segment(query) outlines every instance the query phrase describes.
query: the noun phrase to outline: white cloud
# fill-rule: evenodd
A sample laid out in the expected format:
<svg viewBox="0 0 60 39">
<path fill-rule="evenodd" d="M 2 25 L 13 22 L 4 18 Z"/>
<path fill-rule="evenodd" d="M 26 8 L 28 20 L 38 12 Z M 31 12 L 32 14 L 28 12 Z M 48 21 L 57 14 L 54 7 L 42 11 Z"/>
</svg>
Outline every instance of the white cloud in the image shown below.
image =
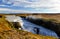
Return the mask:
<svg viewBox="0 0 60 39">
<path fill-rule="evenodd" d="M 58 13 L 55 11 L 51 12 L 49 11 L 45 12 L 39 11 L 32 11 L 20 10 L 16 10 L 5 8 L 0 8 L 0 13 L 6 14 L 15 13 Z M 60 12 L 59 10 L 58 12 Z"/>
<path fill-rule="evenodd" d="M 41 0 L 38 2 L 32 2 L 31 5 L 24 6 L 27 7 L 34 7 L 32 8 L 36 7 L 34 8 L 43 7 L 53 7 L 60 6 L 59 2 L 60 4 L 60 0 Z"/>
<path fill-rule="evenodd" d="M 5 8 L 0 8 L 0 13 L 29 13 L 31 11 L 20 10 L 16 10 Z"/>
<path fill-rule="evenodd" d="M 60 12 L 60 0 L 9 0 L 11 1 L 7 2 L 8 4 L 12 2 L 13 2 L 13 5 L 11 6 L 17 6 L 26 8 L 30 7 L 28 8 L 33 8 L 37 10 L 38 10 L 38 11 L 28 11 L 24 10 L 26 11 L 23 10 L 22 13 L 24 11 L 24 12 Z M 16 10 L 6 9 L 6 12 L 8 10 L 10 12 L 20 12 L 22 11 L 20 10 Z M 43 11 L 40 11 L 39 10 L 40 10 L 43 9 Z M 5 11 L 3 8 L 2 12 L 4 10 Z M 2 6 L 3 6 L 3 5 L 2 4 Z M 47 11 L 45 11 L 45 10 L 46 10 Z"/>
<path fill-rule="evenodd" d="M 39 1 L 35 0 L 35 1 L 36 2 L 31 2 L 27 0 L 15 0 L 14 5 L 15 6 L 21 6 L 27 8 L 28 7 L 35 8 L 39 9 L 37 8 L 45 8 L 54 10 L 55 7 L 56 10 L 60 10 L 60 0 L 37 0 Z M 34 1 L 34 0 L 30 0 L 33 1 Z"/>
</svg>

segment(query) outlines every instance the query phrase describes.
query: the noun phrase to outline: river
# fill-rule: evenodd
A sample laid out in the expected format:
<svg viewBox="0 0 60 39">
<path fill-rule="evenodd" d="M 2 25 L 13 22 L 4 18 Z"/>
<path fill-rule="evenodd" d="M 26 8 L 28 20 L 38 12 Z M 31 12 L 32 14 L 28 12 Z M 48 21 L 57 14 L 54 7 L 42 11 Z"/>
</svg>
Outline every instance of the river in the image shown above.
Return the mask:
<svg viewBox="0 0 60 39">
<path fill-rule="evenodd" d="M 47 36 L 51 36 L 58 37 L 56 33 L 55 32 L 50 30 L 43 27 L 30 22 L 23 18 L 22 17 L 23 22 L 23 26 L 22 29 L 28 31 L 29 32 L 33 32 L 31 33 L 42 35 Z M 24 28 L 23 29 L 23 27 L 24 27 Z"/>
</svg>

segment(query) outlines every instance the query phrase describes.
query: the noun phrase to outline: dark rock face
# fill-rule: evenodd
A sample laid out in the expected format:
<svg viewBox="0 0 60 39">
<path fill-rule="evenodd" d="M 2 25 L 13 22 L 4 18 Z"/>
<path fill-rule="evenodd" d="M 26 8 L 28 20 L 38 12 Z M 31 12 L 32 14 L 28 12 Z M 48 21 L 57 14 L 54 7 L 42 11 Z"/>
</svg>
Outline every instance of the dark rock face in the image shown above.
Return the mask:
<svg viewBox="0 0 60 39">
<path fill-rule="evenodd" d="M 38 25 L 40 25 L 48 29 L 55 31 L 58 35 L 60 38 L 60 23 L 56 23 L 51 21 L 46 21 L 42 19 L 26 19 L 29 21 Z"/>
</svg>

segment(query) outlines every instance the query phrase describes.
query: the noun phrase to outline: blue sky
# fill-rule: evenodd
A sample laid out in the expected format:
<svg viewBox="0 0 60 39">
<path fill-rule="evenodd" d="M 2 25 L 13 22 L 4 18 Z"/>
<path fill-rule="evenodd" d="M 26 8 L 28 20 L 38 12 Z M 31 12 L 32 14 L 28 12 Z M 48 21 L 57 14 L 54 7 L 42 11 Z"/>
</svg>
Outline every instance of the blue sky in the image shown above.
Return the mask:
<svg viewBox="0 0 60 39">
<path fill-rule="evenodd" d="M 0 0 L 0 13 L 60 13 L 60 0 Z"/>
</svg>

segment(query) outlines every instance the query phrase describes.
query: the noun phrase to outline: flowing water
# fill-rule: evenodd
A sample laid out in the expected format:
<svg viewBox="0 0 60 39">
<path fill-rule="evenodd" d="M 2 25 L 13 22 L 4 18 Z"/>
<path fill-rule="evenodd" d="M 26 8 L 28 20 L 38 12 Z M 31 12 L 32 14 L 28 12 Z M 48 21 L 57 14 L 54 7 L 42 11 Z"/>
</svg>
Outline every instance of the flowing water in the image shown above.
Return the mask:
<svg viewBox="0 0 60 39">
<path fill-rule="evenodd" d="M 41 26 L 39 26 L 30 22 L 27 20 L 23 18 L 22 17 L 23 22 L 23 26 L 22 29 L 27 31 L 30 32 L 35 33 L 33 34 L 38 34 L 46 36 L 51 36 L 58 37 L 56 33 L 53 31 L 47 29 Z"/>
</svg>

